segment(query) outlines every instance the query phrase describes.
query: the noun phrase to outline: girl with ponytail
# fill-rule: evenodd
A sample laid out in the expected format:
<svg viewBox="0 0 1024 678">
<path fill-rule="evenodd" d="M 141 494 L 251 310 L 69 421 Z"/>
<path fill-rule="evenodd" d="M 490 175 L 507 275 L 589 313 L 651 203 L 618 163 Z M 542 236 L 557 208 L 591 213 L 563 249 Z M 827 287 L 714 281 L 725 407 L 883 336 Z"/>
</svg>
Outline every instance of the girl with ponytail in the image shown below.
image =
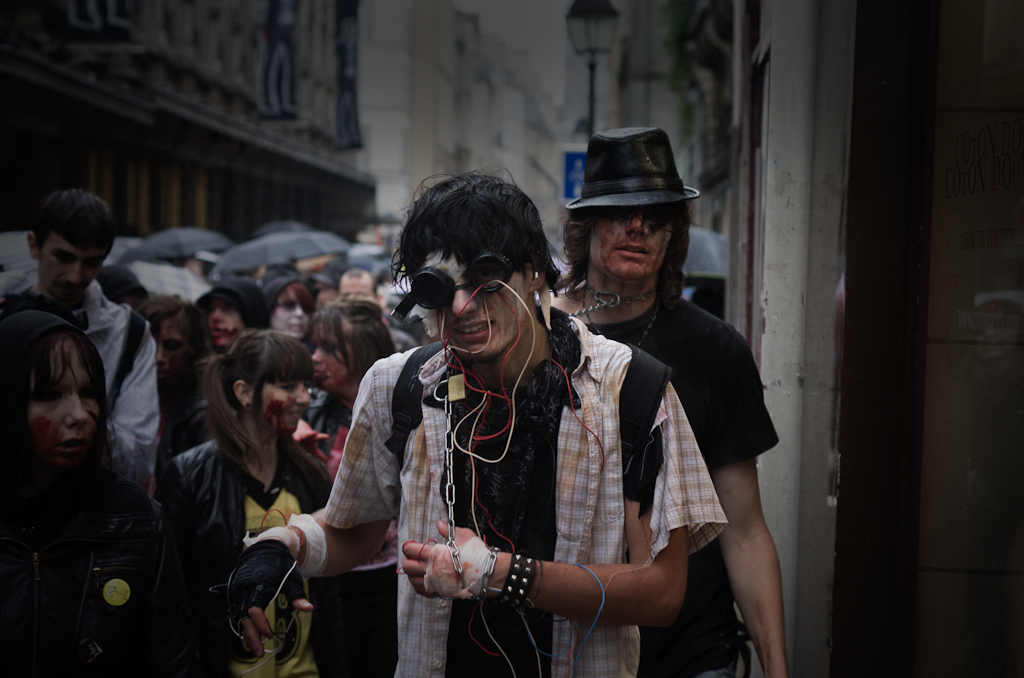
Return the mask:
<svg viewBox="0 0 1024 678">
<path fill-rule="evenodd" d="M 282 632 L 263 646 L 269 656 L 258 660 L 230 630 L 223 588 L 243 547 L 243 536 L 254 536 L 271 527 L 285 525 L 293 514 L 309 513 L 325 506 L 331 487 L 325 469 L 291 437 L 310 401 L 307 386 L 314 374 L 309 352 L 297 339 L 273 330 L 245 330 L 225 355 L 211 356 L 204 365 L 201 378 L 212 440 L 170 460 L 156 490 L 177 536 L 203 661 L 212 676 L 259 675 L 294 674 L 329 676 L 346 676 L 344 649 L 340 641 L 341 615 L 340 590 L 336 579 L 314 579 L 304 584 L 308 598 L 317 608 L 311 612 L 272 602 L 266 612 L 277 620 L 270 623 Z"/>
</svg>

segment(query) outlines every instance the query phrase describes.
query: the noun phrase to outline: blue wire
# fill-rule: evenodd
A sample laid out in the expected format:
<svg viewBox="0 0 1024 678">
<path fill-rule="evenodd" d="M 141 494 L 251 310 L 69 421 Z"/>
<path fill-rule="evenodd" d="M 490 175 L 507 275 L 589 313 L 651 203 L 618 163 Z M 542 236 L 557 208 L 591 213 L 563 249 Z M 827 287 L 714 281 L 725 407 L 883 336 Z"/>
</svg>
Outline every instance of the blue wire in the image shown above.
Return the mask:
<svg viewBox="0 0 1024 678">
<path fill-rule="evenodd" d="M 569 640 L 565 648 L 556 654 L 550 654 L 540 649 L 536 644 L 531 632 L 529 630 L 529 626 L 524 617 L 524 621 L 527 625 L 527 635 L 534 649 L 541 654 L 547 657 L 554 658 L 559 657 L 567 651 L 571 645 L 572 639 L 572 628 L 570 623 L 569 630 Z"/>
<path fill-rule="evenodd" d="M 584 565 L 578 564 L 574 564 L 575 566 L 583 569 L 590 573 L 597 581 L 602 590 L 602 601 L 594 620 L 591 625 L 579 648 L 574 662 L 571 676 L 574 678 L 577 664 L 583 649 L 591 634 L 596 625 L 596 623 L 602 612 L 606 599 L 605 587 L 595 573 Z"/>
</svg>

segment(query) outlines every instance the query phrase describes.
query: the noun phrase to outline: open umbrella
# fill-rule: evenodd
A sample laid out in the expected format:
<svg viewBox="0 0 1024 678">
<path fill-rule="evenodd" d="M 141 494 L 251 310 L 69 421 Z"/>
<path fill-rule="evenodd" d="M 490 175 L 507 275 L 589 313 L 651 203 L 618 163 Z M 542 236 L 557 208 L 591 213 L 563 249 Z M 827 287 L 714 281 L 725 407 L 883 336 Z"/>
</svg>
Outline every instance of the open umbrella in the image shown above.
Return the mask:
<svg viewBox="0 0 1024 678">
<path fill-rule="evenodd" d="M 346 251 L 352 246 L 348 241 L 332 233 L 323 231 L 273 233 L 235 246 L 223 252 L 219 261 L 210 272 L 210 280 L 219 280 L 221 276 L 240 271 L 250 271 L 265 265 L 287 263 L 327 254 L 338 254 Z"/>
<path fill-rule="evenodd" d="M 193 302 L 211 289 L 211 285 L 207 284 L 188 269 L 164 263 L 153 263 L 141 261 L 137 261 L 126 265 L 138 279 L 140 283 L 151 295 L 177 295 L 182 298 Z"/>
<path fill-rule="evenodd" d="M 143 239 L 141 237 L 127 236 L 116 236 L 109 252 L 103 263 L 104 266 L 116 265 L 123 254 L 128 251 L 137 247 L 141 244 Z"/>
<path fill-rule="evenodd" d="M 686 261 L 683 267 L 683 272 L 690 278 L 726 278 L 728 271 L 728 245 L 726 236 L 708 229 L 694 226 L 690 228 L 690 242 Z"/>
<path fill-rule="evenodd" d="M 315 231 L 314 227 L 302 222 L 286 220 L 282 221 L 274 221 L 268 222 L 255 229 L 250 238 L 255 239 L 272 233 L 293 232 L 304 232 Z"/>
<path fill-rule="evenodd" d="M 219 232 L 188 226 L 189 227 L 171 228 L 159 231 L 143 239 L 140 245 L 124 253 L 118 263 L 125 264 L 136 261 L 165 260 L 173 260 L 186 259 L 201 251 L 217 252 L 228 248 L 235 244 L 233 240 Z"/>
<path fill-rule="evenodd" d="M 27 231 L 13 231 L 0 233 L 0 272 L 22 270 L 36 267 L 38 262 L 31 257 L 27 241 Z"/>
</svg>

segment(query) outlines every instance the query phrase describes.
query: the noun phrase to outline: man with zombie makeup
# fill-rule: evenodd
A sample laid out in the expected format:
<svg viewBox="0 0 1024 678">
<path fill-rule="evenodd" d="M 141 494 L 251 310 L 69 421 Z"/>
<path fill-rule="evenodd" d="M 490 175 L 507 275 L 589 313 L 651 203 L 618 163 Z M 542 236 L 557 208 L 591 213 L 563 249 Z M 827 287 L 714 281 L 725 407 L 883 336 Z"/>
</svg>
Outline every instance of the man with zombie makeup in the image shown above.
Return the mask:
<svg viewBox="0 0 1024 678">
<path fill-rule="evenodd" d="M 399 675 L 523 675 L 634 676 L 639 658 L 638 624 L 669 623 L 678 613 L 686 583 L 686 555 L 716 537 L 725 522 L 687 421 L 670 385 L 655 401 L 650 443 L 633 465 L 624 465 L 619 436 L 619 394 L 631 361 L 631 349 L 588 332 L 583 324 L 550 307 L 550 286 L 558 281 L 536 207 L 518 187 L 493 176 L 470 174 L 442 180 L 423 192 L 410 209 L 396 258 L 396 268 L 412 279 L 410 300 L 396 310 L 425 320 L 442 347 L 411 376 L 422 387 L 421 422 L 393 452 L 393 395 L 411 351 L 378 361 L 360 385 L 340 470 L 328 506 L 314 516 L 293 516 L 288 527 L 267 531 L 240 561 L 229 592 L 229 607 L 251 646 L 271 632 L 259 608 L 295 564 L 303 579 L 348 571 L 377 552 L 392 519 L 396 517 L 403 556 L 399 595 Z M 292 605 L 306 610 L 310 603 L 299 597 Z"/>
<path fill-rule="evenodd" d="M 734 599 L 739 605 L 762 665 L 770 678 L 787 675 L 780 574 L 776 550 L 762 514 L 755 458 L 779 442 L 765 406 L 757 367 L 743 337 L 730 326 L 680 297 L 684 278 L 682 269 L 687 253 L 691 212 L 688 201 L 699 195 L 679 179 L 667 134 L 657 128 L 622 128 L 594 134 L 589 143 L 581 198 L 570 202 L 563 235 L 569 270 L 566 293 L 557 302 L 558 307 L 586 321 L 597 334 L 639 346 L 672 367 L 672 382 L 688 418 L 730 524 L 710 546 L 690 555 L 685 602 L 675 622 L 664 628 L 641 627 L 640 676 L 689 678 L 695 676 L 734 676 L 739 645 Z"/>
<path fill-rule="evenodd" d="M 284 525 L 291 516 L 315 510 L 325 505 L 331 486 L 323 466 L 308 455 L 292 437 L 310 400 L 306 385 L 313 378 L 313 364 L 308 350 L 293 337 L 271 330 L 244 330 L 226 354 L 214 356 L 205 363 L 201 379 L 212 440 L 171 459 L 164 468 L 156 493 L 173 528 L 188 586 L 188 598 L 197 627 L 198 648 L 209 676 L 236 676 L 262 663 L 263 647 L 254 656 L 235 633 L 226 616 L 223 589 L 245 544 L 268 528 Z M 335 577 L 297 585 L 297 595 L 315 600 L 320 607 L 314 617 L 310 609 L 283 608 L 268 600 L 267 614 L 276 619 L 281 635 L 267 643 L 278 675 L 347 676 L 343 632 L 340 586 Z"/>
<path fill-rule="evenodd" d="M 238 277 L 229 277 L 222 280 L 208 292 L 198 299 L 196 304 L 206 314 L 211 343 L 214 351 L 225 354 L 245 329 L 263 329 L 269 327 L 269 317 L 261 289 L 252 279 Z"/>
<path fill-rule="evenodd" d="M 114 441 L 111 466 L 124 476 L 141 483 L 153 475 L 155 463 L 155 442 L 159 417 L 156 397 L 155 344 L 148 332 L 141 332 L 141 341 L 133 348 L 128 341 L 132 310 L 127 304 L 114 304 L 103 294 L 100 284 L 95 280 L 117 234 L 114 218 L 106 203 L 96 196 L 78 188 L 52 193 L 43 199 L 27 237 L 31 256 L 39 262 L 38 268 L 0 274 L 0 296 L 6 297 L 0 314 L 9 314 L 17 308 L 36 308 L 57 314 L 81 328 L 97 347 L 103 361 L 112 408 L 110 420 Z M 119 366 L 123 364 L 132 366 L 119 382 Z M 135 356 L 123 356 L 125 350 L 136 350 Z"/>
</svg>

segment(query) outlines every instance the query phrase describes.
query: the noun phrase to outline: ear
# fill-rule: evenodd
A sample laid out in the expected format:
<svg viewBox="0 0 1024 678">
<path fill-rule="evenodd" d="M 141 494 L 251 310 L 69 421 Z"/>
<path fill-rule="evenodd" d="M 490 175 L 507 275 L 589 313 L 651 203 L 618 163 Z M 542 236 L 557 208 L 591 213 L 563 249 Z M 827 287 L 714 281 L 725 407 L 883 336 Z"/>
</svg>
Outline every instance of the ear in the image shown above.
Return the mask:
<svg viewBox="0 0 1024 678">
<path fill-rule="evenodd" d="M 524 268 L 524 276 L 528 291 L 531 296 L 536 292 L 547 286 L 546 277 L 546 273 L 542 270 L 537 268 L 532 264 L 527 263 Z"/>
<path fill-rule="evenodd" d="M 234 394 L 243 407 L 247 409 L 251 408 L 253 399 L 253 389 L 251 385 L 241 380 L 236 380 L 232 386 Z"/>
<path fill-rule="evenodd" d="M 31 257 L 39 262 L 41 254 L 41 248 L 35 236 L 34 232 L 28 230 L 27 235 L 27 240 Z"/>
<path fill-rule="evenodd" d="M 545 327 L 550 331 L 551 329 L 551 322 L 550 318 L 552 293 L 549 287 L 546 283 L 538 290 L 538 295 L 541 306 Z"/>
</svg>

